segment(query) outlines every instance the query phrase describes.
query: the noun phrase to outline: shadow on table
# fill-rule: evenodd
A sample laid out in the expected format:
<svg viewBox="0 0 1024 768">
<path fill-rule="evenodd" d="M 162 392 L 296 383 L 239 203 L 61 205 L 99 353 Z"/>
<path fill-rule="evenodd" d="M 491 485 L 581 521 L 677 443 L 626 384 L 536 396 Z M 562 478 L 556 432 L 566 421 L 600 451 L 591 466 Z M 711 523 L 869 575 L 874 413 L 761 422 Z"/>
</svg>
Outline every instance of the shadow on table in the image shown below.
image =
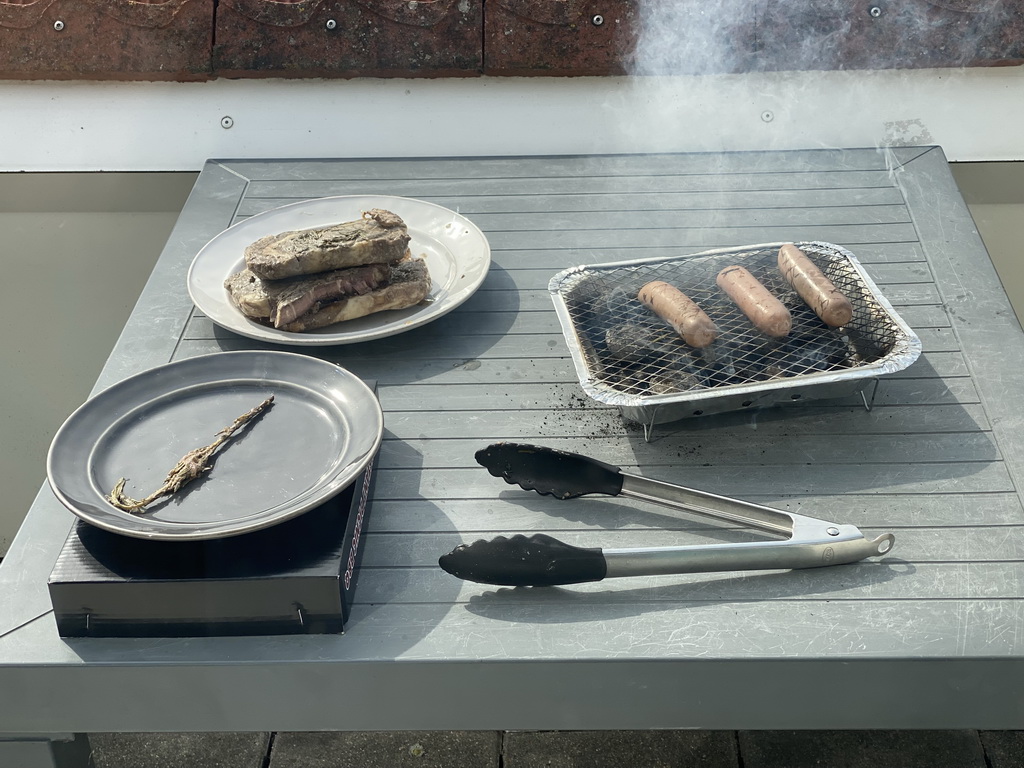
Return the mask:
<svg viewBox="0 0 1024 768">
<path fill-rule="evenodd" d="M 801 570 L 720 574 L 694 574 L 609 580 L 596 583 L 563 587 L 497 588 L 471 597 L 466 609 L 485 618 L 519 623 L 525 621 L 542 624 L 557 624 L 619 619 L 678 609 L 695 610 L 725 604 L 767 603 L 805 599 L 815 602 L 839 602 L 863 598 L 880 585 L 916 573 L 915 565 L 897 558 L 887 558 L 881 561 Z M 645 582 L 644 586 L 628 586 L 639 581 Z"/>
<path fill-rule="evenodd" d="M 867 410 L 857 395 L 839 400 L 811 401 L 683 419 L 653 426 L 649 441 L 639 424 L 626 432 L 639 469 L 634 473 L 727 495 L 764 498 L 783 499 L 792 496 L 832 496 L 856 493 L 969 493 L 1008 489 L 992 487 L 999 477 L 986 471 L 1003 460 L 980 411 L 973 400 L 976 396 L 968 378 L 941 376 L 924 357 L 904 374 L 881 379 L 871 409 Z"/>
<path fill-rule="evenodd" d="M 665 531 L 681 533 L 679 544 L 697 543 L 690 539 L 683 541 L 682 536 L 694 535 L 723 542 L 750 541 L 764 540 L 767 535 L 731 523 L 715 520 L 684 510 L 672 510 L 645 502 L 605 496 L 590 496 L 561 500 L 516 490 L 502 490 L 499 494 L 500 499 L 530 512 L 524 519 L 545 523 L 539 530 L 553 530 L 561 527 L 559 521 L 581 524 L 586 527 L 573 526 L 587 535 L 588 540 L 600 541 L 601 531 Z"/>
<path fill-rule="evenodd" d="M 293 346 L 269 343 L 243 337 L 212 325 L 213 340 L 222 352 L 246 349 L 268 349 L 303 353 L 339 364 L 361 378 L 377 380 L 382 386 L 417 382 L 451 370 L 458 363 L 485 358 L 490 349 L 503 341 L 517 319 L 520 307 L 520 295 L 509 273 L 492 263 L 483 286 L 463 304 L 421 326 L 407 329 L 399 328 L 388 335 L 359 342 L 322 346 Z M 341 323 L 331 329 L 344 327 Z"/>
<path fill-rule="evenodd" d="M 405 623 L 398 629 L 387 633 L 386 644 L 389 652 L 397 655 L 418 643 L 432 631 L 456 601 L 462 585 L 457 579 L 436 579 L 424 593 L 422 573 L 422 538 L 410 531 L 430 531 L 429 537 L 440 538 L 458 531 L 441 507 L 422 497 L 419 488 L 419 476 L 423 466 L 423 455 L 410 444 L 399 441 L 385 428 L 382 450 L 387 454 L 382 463 L 394 469 L 396 465 L 392 449 L 398 447 L 401 452 L 398 471 L 393 471 L 386 482 L 389 487 L 370 502 L 371 512 L 366 522 L 360 568 L 360 582 L 355 593 L 346 631 L 358 632 L 361 624 L 373 626 L 377 620 L 376 613 L 395 604 L 409 603 L 411 594 L 416 594 L 417 620 Z M 383 482 L 379 470 L 376 483 Z"/>
</svg>

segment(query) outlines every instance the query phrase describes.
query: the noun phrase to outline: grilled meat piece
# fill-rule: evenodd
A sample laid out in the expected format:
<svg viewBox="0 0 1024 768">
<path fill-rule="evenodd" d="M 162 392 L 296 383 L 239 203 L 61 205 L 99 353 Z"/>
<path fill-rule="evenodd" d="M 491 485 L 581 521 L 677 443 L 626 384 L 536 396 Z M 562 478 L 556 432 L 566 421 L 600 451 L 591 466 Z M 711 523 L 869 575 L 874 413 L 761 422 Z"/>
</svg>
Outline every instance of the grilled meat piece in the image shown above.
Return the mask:
<svg viewBox="0 0 1024 768">
<path fill-rule="evenodd" d="M 390 281 L 385 285 L 362 295 L 350 296 L 328 303 L 318 303 L 305 314 L 284 326 L 284 330 L 292 332 L 308 331 L 381 311 L 406 308 L 416 304 L 428 297 L 431 287 L 431 279 L 424 261 L 416 259 L 402 261 L 392 266 Z"/>
<path fill-rule="evenodd" d="M 343 223 L 329 227 L 285 232 L 264 237 L 247 247 L 245 253 L 246 266 L 257 276 L 268 281 L 375 263 L 390 263 L 400 260 L 406 252 L 410 239 L 405 222 L 394 213 L 380 209 L 373 209 L 364 213 L 360 220 Z"/>
<path fill-rule="evenodd" d="M 386 284 L 390 277 L 392 268 L 389 264 L 373 264 L 364 266 L 330 271 L 320 274 L 277 281 L 264 281 L 250 270 L 246 269 L 229 277 L 224 283 L 232 300 L 246 316 L 259 320 L 268 320 L 274 327 L 282 328 L 291 323 L 314 307 L 346 296 L 364 294 Z"/>
</svg>

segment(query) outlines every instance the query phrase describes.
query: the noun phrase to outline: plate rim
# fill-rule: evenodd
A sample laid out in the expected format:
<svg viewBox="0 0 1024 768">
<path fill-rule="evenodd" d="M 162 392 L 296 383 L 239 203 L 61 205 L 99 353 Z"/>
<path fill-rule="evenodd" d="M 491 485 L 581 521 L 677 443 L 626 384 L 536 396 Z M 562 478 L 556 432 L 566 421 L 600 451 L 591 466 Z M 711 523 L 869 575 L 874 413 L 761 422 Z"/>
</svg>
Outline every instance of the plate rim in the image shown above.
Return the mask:
<svg viewBox="0 0 1024 768">
<path fill-rule="evenodd" d="M 400 334 L 427 324 L 449 313 L 473 296 L 486 278 L 492 259 L 490 243 L 485 233 L 473 222 L 462 214 L 433 202 L 405 196 L 374 194 L 353 194 L 324 196 L 292 202 L 255 214 L 220 231 L 206 242 L 193 257 L 186 274 L 186 286 L 191 301 L 212 323 L 230 332 L 259 341 L 299 347 L 336 346 L 376 340 Z M 429 306 L 435 308 L 443 305 L 443 309 L 424 312 L 395 327 L 377 329 L 361 332 L 319 333 L 290 332 L 262 326 L 247 318 L 229 302 L 213 307 L 206 303 L 204 295 L 195 284 L 194 276 L 204 256 L 215 242 L 226 234 L 263 217 L 269 217 L 315 204 L 358 199 L 376 201 L 373 207 L 385 207 L 393 201 L 434 209 L 448 217 L 452 217 L 471 230 L 484 246 L 478 274 L 447 302 L 435 302 Z M 210 309 L 220 309 L 224 305 L 236 315 L 237 323 L 226 323 L 215 318 Z"/>
<path fill-rule="evenodd" d="M 55 433 L 46 454 L 46 481 L 55 498 L 78 519 L 109 532 L 132 538 L 155 541 L 199 541 L 224 539 L 265 529 L 299 516 L 324 503 L 343 491 L 371 463 L 378 452 L 383 438 L 383 412 L 377 396 L 366 382 L 343 366 L 313 356 L 282 350 L 234 350 L 199 355 L 151 367 L 125 378 L 94 394 L 67 416 Z M 142 378 L 151 377 L 157 380 L 169 369 L 187 364 L 202 365 L 205 360 L 221 359 L 268 358 L 280 360 L 301 361 L 305 364 L 322 365 L 324 370 L 350 380 L 355 392 L 366 398 L 365 405 L 373 405 L 375 433 L 368 450 L 328 478 L 318 489 L 301 491 L 293 499 L 306 499 L 302 503 L 288 507 L 288 501 L 275 507 L 286 506 L 286 511 L 275 516 L 260 517 L 260 512 L 247 516 L 245 524 L 227 525 L 222 523 L 212 530 L 195 530 L 196 524 L 173 523 L 122 513 L 126 521 L 143 521 L 158 530 L 148 530 L 116 524 L 118 510 L 110 505 L 111 516 L 97 516 L 76 506 L 63 490 L 54 470 L 55 454 L 71 429 L 95 407 L 95 401 L 102 396 L 108 397 L 139 382 Z M 82 452 L 82 461 L 88 465 L 95 447 L 95 443 Z M 223 377 L 211 377 L 207 383 L 224 381 Z M 295 384 L 309 386 L 296 379 Z"/>
</svg>

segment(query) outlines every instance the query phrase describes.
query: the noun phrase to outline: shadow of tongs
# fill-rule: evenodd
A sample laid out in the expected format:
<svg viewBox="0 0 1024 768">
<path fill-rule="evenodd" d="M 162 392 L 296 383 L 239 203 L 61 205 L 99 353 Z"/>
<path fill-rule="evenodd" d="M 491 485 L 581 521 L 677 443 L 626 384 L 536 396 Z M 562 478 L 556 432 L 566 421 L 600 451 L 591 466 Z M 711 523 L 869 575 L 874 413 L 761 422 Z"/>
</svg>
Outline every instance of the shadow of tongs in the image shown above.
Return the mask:
<svg viewBox="0 0 1024 768">
<path fill-rule="evenodd" d="M 439 559 L 440 567 L 454 576 L 475 582 L 508 586 L 551 586 L 595 581 L 615 577 L 742 570 L 801 569 L 851 563 L 892 550 L 894 535 L 887 533 L 868 541 L 856 526 L 825 521 L 707 492 L 622 472 L 619 468 L 585 456 L 544 447 L 512 443 L 496 443 L 478 451 L 474 458 L 492 474 L 524 489 L 564 499 L 590 494 L 629 497 L 758 529 L 785 538 L 752 542 L 642 548 L 583 548 L 570 545 L 544 534 L 504 536 L 460 546 Z"/>
</svg>

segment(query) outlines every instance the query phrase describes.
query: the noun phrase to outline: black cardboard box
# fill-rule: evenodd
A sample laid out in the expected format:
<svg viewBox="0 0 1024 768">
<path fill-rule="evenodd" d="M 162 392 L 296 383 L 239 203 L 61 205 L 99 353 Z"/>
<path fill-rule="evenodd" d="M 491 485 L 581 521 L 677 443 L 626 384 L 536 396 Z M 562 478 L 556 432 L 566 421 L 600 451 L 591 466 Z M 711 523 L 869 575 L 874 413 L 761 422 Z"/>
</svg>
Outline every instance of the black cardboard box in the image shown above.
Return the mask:
<svg viewBox="0 0 1024 768">
<path fill-rule="evenodd" d="M 49 577 L 48 587 L 61 637 L 165 637 L 340 633 L 347 621 L 358 575 L 363 527 L 369 510 L 376 456 L 351 486 L 324 504 L 293 519 L 259 531 L 218 540 L 178 542 L 141 540 L 111 533 L 81 521 L 74 526 Z"/>
</svg>

